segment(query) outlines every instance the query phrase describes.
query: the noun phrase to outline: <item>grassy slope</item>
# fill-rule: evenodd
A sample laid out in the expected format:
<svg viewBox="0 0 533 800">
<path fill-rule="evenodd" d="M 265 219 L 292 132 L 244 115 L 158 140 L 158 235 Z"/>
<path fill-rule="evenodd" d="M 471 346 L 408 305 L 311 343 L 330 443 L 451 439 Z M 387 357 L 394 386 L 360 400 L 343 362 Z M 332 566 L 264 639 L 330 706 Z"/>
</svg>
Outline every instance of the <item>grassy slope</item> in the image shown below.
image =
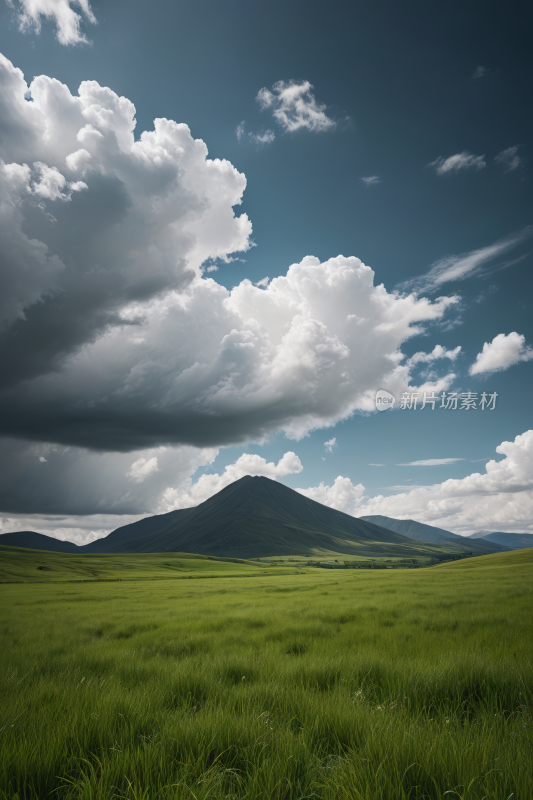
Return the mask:
<svg viewBox="0 0 533 800">
<path fill-rule="evenodd" d="M 304 558 L 285 557 L 282 564 L 266 557 L 263 561 L 209 556 L 187 553 L 92 554 L 76 555 L 24 548 L 0 546 L 0 582 L 49 582 L 83 580 L 116 580 L 161 579 L 172 577 L 218 577 L 234 575 L 246 576 L 263 573 L 268 565 L 277 573 L 292 572 L 296 569 L 314 569 L 307 566 Z M 407 557 L 419 557 L 421 562 L 438 554 L 446 556 L 451 548 L 433 548 L 427 551 L 416 549 L 407 551 Z M 334 564 L 336 559 L 342 563 L 344 554 L 320 550 L 320 561 Z M 373 553 L 360 556 L 362 562 L 375 555 L 381 555 L 380 561 L 389 554 L 386 549 L 383 553 Z"/>
<path fill-rule="evenodd" d="M 22 581 L 27 582 L 39 582 L 83 580 L 113 580 L 162 579 L 172 577 L 213 577 L 233 575 L 249 575 L 264 572 L 265 566 L 256 561 L 218 558 L 182 553 L 163 553 L 131 555 L 75 555 L 22 548 L 0 547 L 0 582 Z M 284 572 L 284 567 L 276 567 L 276 572 Z"/>
<path fill-rule="evenodd" d="M 117 795 L 133 800 L 163 798 L 294 800 L 314 794 L 323 800 L 458 800 L 526 800 L 533 784 L 532 735 L 533 550 L 487 556 L 412 572 L 312 572 L 297 575 L 257 573 L 255 578 L 212 580 L 2 586 L 0 672 L 0 798 L 44 797 L 55 788 L 55 797 L 105 800 Z"/>
</svg>

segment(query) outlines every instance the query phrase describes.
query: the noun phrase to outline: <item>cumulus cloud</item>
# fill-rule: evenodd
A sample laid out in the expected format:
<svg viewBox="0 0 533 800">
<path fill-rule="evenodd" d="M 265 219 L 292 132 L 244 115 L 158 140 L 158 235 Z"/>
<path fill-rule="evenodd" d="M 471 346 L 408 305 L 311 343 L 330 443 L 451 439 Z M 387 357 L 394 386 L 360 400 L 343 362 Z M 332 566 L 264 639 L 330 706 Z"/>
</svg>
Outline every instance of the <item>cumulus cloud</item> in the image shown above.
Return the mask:
<svg viewBox="0 0 533 800">
<path fill-rule="evenodd" d="M 24 32 L 34 31 L 40 34 L 41 26 L 41 17 L 54 21 L 57 29 L 57 40 L 64 45 L 86 43 L 87 39 L 80 29 L 84 17 L 86 21 L 93 24 L 97 22 L 90 6 L 89 0 L 17 0 L 7 0 L 8 3 L 17 13 L 20 30 Z M 78 14 L 72 6 L 78 6 L 83 15 Z"/>
<path fill-rule="evenodd" d="M 0 327 L 23 321 L 11 331 L 12 345 L 4 349 L 1 380 L 6 384 L 55 369 L 69 354 L 114 326 L 137 324 L 134 318 L 125 319 L 122 310 L 133 302 L 142 302 L 180 288 L 201 274 L 202 263 L 208 258 L 227 260 L 230 253 L 248 249 L 251 226 L 246 214 L 236 217 L 232 207 L 239 204 L 247 181 L 228 161 L 208 160 L 206 144 L 192 137 L 188 127 L 163 118 L 155 121 L 154 128 L 134 140 L 135 108 L 130 101 L 93 81 L 83 82 L 76 97 L 62 84 L 45 76 L 36 77 L 28 89 L 21 72 L 0 56 L 0 229 L 2 261 L 0 273 Z"/>
<path fill-rule="evenodd" d="M 315 132 L 320 132 L 336 128 L 336 122 L 327 116 L 325 112 L 326 106 L 317 104 L 313 91 L 313 86 L 307 81 L 298 82 L 294 81 L 285 82 L 280 80 L 273 86 L 271 91 L 263 87 L 258 93 L 256 99 L 260 106 L 261 110 L 270 109 L 278 123 L 285 131 L 292 132 L 301 129 L 305 129 Z"/>
<path fill-rule="evenodd" d="M 333 437 L 333 438 L 329 440 L 324 443 L 324 446 L 327 452 L 332 453 L 335 446 L 337 446 L 336 439 L 336 437 Z"/>
<path fill-rule="evenodd" d="M 369 186 L 377 184 L 381 182 L 381 178 L 377 176 L 369 176 L 367 177 L 361 177 L 361 181 L 367 186 Z"/>
<path fill-rule="evenodd" d="M 306 489 L 297 489 L 299 493 L 313 500 L 346 513 L 353 514 L 361 501 L 364 495 L 365 490 L 363 484 L 353 485 L 350 479 L 338 476 L 335 480 L 332 486 L 325 485 L 323 481 L 317 487 L 313 487 Z"/>
<path fill-rule="evenodd" d="M 196 506 L 235 481 L 247 475 L 267 477 L 274 480 L 280 477 L 301 472 L 303 467 L 297 455 L 291 451 L 287 451 L 277 464 L 268 461 L 256 454 L 244 454 L 234 463 L 227 466 L 222 474 L 215 473 L 201 475 L 195 483 L 189 482 L 178 488 L 168 488 L 164 493 L 159 504 L 159 512 L 164 513 L 176 509 Z"/>
<path fill-rule="evenodd" d="M 297 490 L 306 496 L 337 509 L 356 516 L 381 515 L 404 519 L 412 519 L 461 534 L 465 534 L 478 530 L 533 532 L 533 431 L 530 430 L 516 437 L 514 442 L 504 442 L 496 448 L 496 452 L 506 457 L 499 461 L 490 460 L 486 466 L 484 474 L 474 473 L 462 479 L 452 479 L 426 487 L 415 487 L 410 491 L 392 496 L 368 498 L 361 484 L 354 486 L 348 478 L 338 477 L 333 485 Z"/>
<path fill-rule="evenodd" d="M 158 470 L 158 461 L 157 456 L 153 456 L 152 458 L 140 457 L 133 463 L 126 475 L 139 484 L 151 475 Z"/>
<path fill-rule="evenodd" d="M 0 396 L 0 430 L 29 439 L 38 439 L 109 450 L 138 449 L 172 442 L 211 446 L 262 438 L 280 428 L 293 438 L 301 438 L 310 430 L 332 424 L 358 410 L 373 411 L 376 387 L 383 385 L 397 395 L 409 388 L 410 366 L 402 362 L 401 343 L 421 331 L 418 323 L 441 319 L 455 298 L 438 298 L 435 302 L 409 295 L 389 294 L 383 286 L 373 286 L 373 271 L 356 258 L 339 256 L 324 263 L 310 256 L 261 289 L 246 280 L 230 291 L 208 278 L 195 280 L 179 294 L 172 292 L 147 303 L 132 305 L 122 312 L 123 325 L 112 328 L 65 360 L 60 370 L 23 382 Z M 456 375 L 448 373 L 433 382 L 425 382 L 419 390 L 446 390 Z"/>
<path fill-rule="evenodd" d="M 476 156 L 466 151 L 451 156 L 446 159 L 440 157 L 426 166 L 431 167 L 435 167 L 437 174 L 442 175 L 451 172 L 455 172 L 464 169 L 474 168 L 478 170 L 487 166 L 483 156 Z"/>
<path fill-rule="evenodd" d="M 477 354 L 474 364 L 470 368 L 468 372 L 472 375 L 502 371 L 519 362 L 533 359 L 533 349 L 525 344 L 525 337 L 517 332 L 512 332 L 507 335 L 502 333 L 497 335 L 490 343 L 485 342 L 481 353 Z"/>
<path fill-rule="evenodd" d="M 461 346 L 458 346 L 452 350 L 447 350 L 440 345 L 436 345 L 430 353 L 423 352 L 421 351 L 416 353 L 408 359 L 407 364 L 411 367 L 421 363 L 431 363 L 438 359 L 446 358 L 453 362 L 457 357 L 461 350 Z"/>
<path fill-rule="evenodd" d="M 533 226 L 528 226 L 522 230 L 503 238 L 488 246 L 463 254 L 447 256 L 432 264 L 428 272 L 421 276 L 402 282 L 400 288 L 407 291 L 424 292 L 434 291 L 447 282 L 466 279 L 480 274 L 490 262 L 521 244 L 533 235 Z M 498 267 L 502 268 L 516 262 L 511 262 Z"/>
<path fill-rule="evenodd" d="M 518 168 L 523 162 L 523 161 L 518 154 L 518 145 L 507 148 L 499 153 L 495 158 L 495 162 L 501 164 L 504 168 L 506 172 L 511 172 Z"/>
</svg>

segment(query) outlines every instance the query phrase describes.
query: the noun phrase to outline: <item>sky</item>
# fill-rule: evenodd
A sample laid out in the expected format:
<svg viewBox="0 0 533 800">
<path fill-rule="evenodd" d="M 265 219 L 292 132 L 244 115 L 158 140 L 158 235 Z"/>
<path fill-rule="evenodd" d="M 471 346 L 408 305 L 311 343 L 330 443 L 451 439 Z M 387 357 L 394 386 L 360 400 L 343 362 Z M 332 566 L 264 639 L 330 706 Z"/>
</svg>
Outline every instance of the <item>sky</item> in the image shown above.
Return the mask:
<svg viewBox="0 0 533 800">
<path fill-rule="evenodd" d="M 533 228 L 531 4 L 511 2 L 504 7 L 479 2 L 438 4 L 381 0 L 372 4 L 279 2 L 134 0 L 7 0 L 0 10 L 0 533 L 29 529 L 83 544 L 142 517 L 196 505 L 245 474 L 265 475 L 345 513 L 410 518 L 464 535 L 479 531 L 533 532 L 532 313 Z"/>
</svg>

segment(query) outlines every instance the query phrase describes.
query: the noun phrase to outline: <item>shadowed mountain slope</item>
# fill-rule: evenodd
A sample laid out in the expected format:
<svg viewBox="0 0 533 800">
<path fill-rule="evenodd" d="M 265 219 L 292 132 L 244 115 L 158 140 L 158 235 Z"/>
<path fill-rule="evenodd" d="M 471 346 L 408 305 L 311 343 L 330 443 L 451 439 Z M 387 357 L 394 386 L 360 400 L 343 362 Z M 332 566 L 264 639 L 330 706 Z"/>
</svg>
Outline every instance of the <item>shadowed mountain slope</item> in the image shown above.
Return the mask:
<svg viewBox="0 0 533 800">
<path fill-rule="evenodd" d="M 207 555 L 243 558 L 253 558 L 283 555 L 315 555 L 319 553 L 332 552 L 364 557 L 384 555 L 403 557 L 441 553 L 440 549 L 429 546 L 415 546 L 409 538 L 366 521 L 360 520 L 311 500 L 282 484 L 264 477 L 245 476 L 231 484 L 198 506 L 147 519 L 118 529 L 107 536 L 80 549 L 88 553 L 185 552 Z"/>
<path fill-rule="evenodd" d="M 513 550 L 533 547 L 533 534 L 521 533 L 491 532 L 483 532 L 482 538 L 477 535 L 479 534 L 475 534 L 470 538 L 479 541 L 480 539 L 485 542 L 495 543 Z"/>
<path fill-rule="evenodd" d="M 401 520 L 380 515 L 372 515 L 359 518 L 396 532 L 414 540 L 436 544 L 450 544 L 464 551 L 470 551 L 479 555 L 505 551 L 508 548 L 495 540 L 489 541 L 460 536 L 446 530 L 411 520 Z"/>
<path fill-rule="evenodd" d="M 66 553 L 83 553 L 83 547 L 80 547 L 71 542 L 63 541 L 32 531 L 18 531 L 13 533 L 8 533 L 0 535 L 0 545 L 5 546 L 29 548 L 39 550 L 43 550 Z"/>
</svg>

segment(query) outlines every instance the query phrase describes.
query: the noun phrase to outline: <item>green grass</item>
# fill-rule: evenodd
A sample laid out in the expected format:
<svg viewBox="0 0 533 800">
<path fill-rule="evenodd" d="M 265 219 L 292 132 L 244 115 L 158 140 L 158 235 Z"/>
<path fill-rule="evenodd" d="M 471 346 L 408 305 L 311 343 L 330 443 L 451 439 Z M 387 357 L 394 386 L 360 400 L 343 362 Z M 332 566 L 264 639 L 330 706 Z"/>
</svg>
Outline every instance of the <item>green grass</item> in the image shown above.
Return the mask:
<svg viewBox="0 0 533 800">
<path fill-rule="evenodd" d="M 2 585 L 0 680 L 0 798 L 18 799 L 53 797 L 92 800 L 167 798 L 293 800 L 304 798 L 371 800 L 529 800 L 533 794 L 532 726 L 532 621 L 533 550 L 479 557 L 427 569 L 379 571 L 284 570 L 289 567 L 257 567 L 219 562 L 241 572 L 218 572 L 226 578 L 138 580 L 118 582 Z M 205 562 L 172 554 L 138 557 L 159 575 L 163 562 Z M 102 564 L 122 561 L 111 555 Z"/>
<path fill-rule="evenodd" d="M 228 559 L 182 553 L 165 553 L 122 555 L 78 555 L 0 546 L 0 582 L 38 582 L 116 580 L 163 579 L 171 577 L 202 577 L 243 576 L 264 573 L 267 565 L 254 560 Z M 276 573 L 293 573 L 295 567 L 287 562 L 286 569 L 275 568 Z"/>
</svg>

